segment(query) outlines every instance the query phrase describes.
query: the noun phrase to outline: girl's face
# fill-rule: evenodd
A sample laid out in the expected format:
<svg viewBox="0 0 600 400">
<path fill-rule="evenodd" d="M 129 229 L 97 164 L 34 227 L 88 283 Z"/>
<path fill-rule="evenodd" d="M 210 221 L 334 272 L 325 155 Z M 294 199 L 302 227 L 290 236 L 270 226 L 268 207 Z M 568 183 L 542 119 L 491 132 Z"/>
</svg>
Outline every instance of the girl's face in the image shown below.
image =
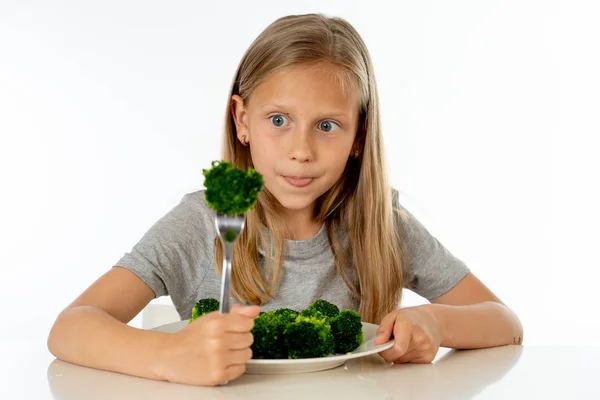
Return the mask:
<svg viewBox="0 0 600 400">
<path fill-rule="evenodd" d="M 245 138 L 249 143 L 253 163 L 256 170 L 263 175 L 265 186 L 288 211 L 312 209 L 317 199 L 331 188 L 342 175 L 353 147 L 359 116 L 358 92 L 351 87 L 344 91 L 335 75 L 338 71 L 335 66 L 328 64 L 311 66 L 294 66 L 272 74 L 255 89 L 245 104 L 238 95 L 233 96 L 232 109 L 239 139 Z"/>
</svg>

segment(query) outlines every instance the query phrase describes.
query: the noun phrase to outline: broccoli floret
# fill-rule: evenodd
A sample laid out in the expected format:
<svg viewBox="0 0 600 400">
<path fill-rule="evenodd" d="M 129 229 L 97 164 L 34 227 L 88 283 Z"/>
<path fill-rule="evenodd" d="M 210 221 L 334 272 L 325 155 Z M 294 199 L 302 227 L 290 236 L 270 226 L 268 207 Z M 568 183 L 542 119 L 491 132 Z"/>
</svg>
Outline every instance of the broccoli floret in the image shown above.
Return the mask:
<svg viewBox="0 0 600 400">
<path fill-rule="evenodd" d="M 329 319 L 326 315 L 314 308 L 309 307 L 301 312 L 299 315 L 300 316 L 309 318 L 312 317 L 319 319 L 325 319 L 329 323 Z"/>
<path fill-rule="evenodd" d="M 255 324 L 252 333 L 254 337 L 254 341 L 251 348 L 253 352 L 253 358 L 258 359 L 283 359 L 288 358 L 288 351 L 284 341 L 283 334 L 286 327 L 295 320 L 298 315 L 297 311 L 286 308 L 282 308 L 267 312 L 260 312 L 258 317 L 255 320 Z"/>
<path fill-rule="evenodd" d="M 268 313 L 272 315 L 272 316 L 277 317 L 283 319 L 286 323 L 290 323 L 294 322 L 299 314 L 297 311 L 287 308 L 279 308 Z"/>
<path fill-rule="evenodd" d="M 219 305 L 220 307 L 219 301 L 213 298 L 203 298 L 196 302 L 192 310 L 192 314 L 189 323 L 193 322 L 197 318 L 205 314 L 215 311 L 219 310 Z"/>
<path fill-rule="evenodd" d="M 344 310 L 331 320 L 331 331 L 333 335 L 335 344 L 335 353 L 348 353 L 353 351 L 364 342 L 364 337 L 362 327 L 361 318 L 359 314 L 351 310 Z"/>
<path fill-rule="evenodd" d="M 253 330 L 254 341 L 252 347 L 254 359 L 281 359 L 285 358 L 294 359 L 324 357 L 333 353 L 349 353 L 353 351 L 364 342 L 361 319 L 359 314 L 350 310 L 339 311 L 338 307 L 324 300 L 318 300 L 301 312 L 286 308 L 282 308 L 267 312 L 260 312 L 256 318 Z"/>
<path fill-rule="evenodd" d="M 313 316 L 307 316 L 299 315 L 295 321 L 287 326 L 284 332 L 284 341 L 288 351 L 290 359 L 294 359 L 320 357 L 324 357 L 332 353 L 334 349 L 334 340 L 329 323 L 327 322 L 327 318 L 320 318 Z"/>
<path fill-rule="evenodd" d="M 238 168 L 233 167 L 231 163 L 223 161 L 213 161 L 211 169 L 203 170 L 203 174 L 206 178 L 204 184 L 206 188 L 205 195 L 206 201 L 210 208 L 221 214 L 232 215 L 244 214 L 254 207 L 259 193 L 262 190 L 264 183 L 262 175 L 255 170 L 251 168 L 246 172 Z"/>
<path fill-rule="evenodd" d="M 253 358 L 258 359 L 283 359 L 288 357 L 287 347 L 284 342 L 283 333 L 287 325 L 294 320 L 290 318 L 294 310 L 281 309 L 267 313 L 261 313 L 255 319 L 253 328 L 251 332 L 255 338 L 251 347 L 253 354 Z"/>
<path fill-rule="evenodd" d="M 339 308 L 335 305 L 325 300 L 320 299 L 313 302 L 305 311 L 314 310 L 318 311 L 328 318 L 332 318 L 338 315 L 340 312 Z"/>
</svg>

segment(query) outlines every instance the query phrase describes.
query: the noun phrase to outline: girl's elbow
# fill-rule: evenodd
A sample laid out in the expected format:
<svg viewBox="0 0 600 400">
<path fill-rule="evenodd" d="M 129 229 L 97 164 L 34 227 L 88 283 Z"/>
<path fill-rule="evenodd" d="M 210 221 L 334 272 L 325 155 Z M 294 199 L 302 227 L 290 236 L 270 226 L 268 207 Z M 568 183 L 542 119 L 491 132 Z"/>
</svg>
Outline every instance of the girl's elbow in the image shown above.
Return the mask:
<svg viewBox="0 0 600 400">
<path fill-rule="evenodd" d="M 507 317 L 506 319 L 511 331 L 511 341 L 509 344 L 517 345 L 521 345 L 523 342 L 524 333 L 524 329 L 521 321 L 517 314 L 512 310 L 508 307 L 504 305 L 505 312 Z"/>
<path fill-rule="evenodd" d="M 515 336 L 516 340 L 515 339 L 515 344 L 520 345 L 523 343 L 524 331 L 523 325 L 522 324 L 520 320 L 517 316 L 515 316 L 516 322 L 516 332 Z"/>
<path fill-rule="evenodd" d="M 46 345 L 49 352 L 54 356 L 58 358 L 58 350 L 57 352 L 58 344 L 58 335 L 59 337 L 57 330 L 58 318 L 57 321 L 55 321 L 48 334 Z"/>
<path fill-rule="evenodd" d="M 46 343 L 47 348 L 50 353 L 55 357 L 60 358 L 61 340 L 64 335 L 64 327 L 65 323 L 64 318 L 64 311 L 58 315 L 49 332 Z"/>
</svg>

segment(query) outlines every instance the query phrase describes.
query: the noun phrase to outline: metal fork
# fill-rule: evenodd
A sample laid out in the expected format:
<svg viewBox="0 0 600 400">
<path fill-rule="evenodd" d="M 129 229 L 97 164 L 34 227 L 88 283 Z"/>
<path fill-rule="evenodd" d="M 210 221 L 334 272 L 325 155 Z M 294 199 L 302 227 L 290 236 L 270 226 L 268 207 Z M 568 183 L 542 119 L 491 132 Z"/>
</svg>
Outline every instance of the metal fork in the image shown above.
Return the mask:
<svg viewBox="0 0 600 400">
<path fill-rule="evenodd" d="M 216 228 L 224 250 L 223 258 L 222 281 L 220 303 L 220 314 L 230 313 L 230 299 L 231 295 L 230 282 L 233 253 L 234 245 L 245 225 L 245 215 L 239 215 L 231 216 L 218 213 L 215 218 Z"/>
</svg>

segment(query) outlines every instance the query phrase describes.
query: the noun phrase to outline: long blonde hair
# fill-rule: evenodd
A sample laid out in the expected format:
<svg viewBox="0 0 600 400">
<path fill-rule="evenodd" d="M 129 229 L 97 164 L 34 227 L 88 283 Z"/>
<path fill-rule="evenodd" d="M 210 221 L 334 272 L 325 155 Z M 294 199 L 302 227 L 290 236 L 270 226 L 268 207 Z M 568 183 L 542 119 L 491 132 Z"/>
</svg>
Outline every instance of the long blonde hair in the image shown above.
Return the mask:
<svg viewBox="0 0 600 400">
<path fill-rule="evenodd" d="M 276 70 L 294 65 L 325 62 L 336 65 L 352 82 L 361 95 L 360 118 L 354 147 L 361 150 L 357 158 L 349 158 L 343 175 L 333 187 L 319 198 L 314 218 L 325 225 L 337 269 L 352 292 L 360 302 L 359 313 L 364 321 L 378 323 L 384 315 L 398 307 L 402 293 L 405 252 L 392 207 L 392 193 L 386 178 L 376 82 L 370 57 L 364 42 L 354 28 L 346 20 L 315 14 L 282 17 L 267 27 L 248 48 L 239 65 L 229 95 L 229 101 L 236 93 L 246 102 L 256 87 Z M 246 225 L 234 248 L 234 266 L 232 270 L 232 287 L 234 296 L 240 301 L 251 304 L 262 304 L 271 298 L 283 264 L 285 244 L 283 237 L 285 229 L 277 215 L 277 199 L 265 188 L 260 194 L 254 209 L 247 213 Z M 238 141 L 234 120 L 228 103 L 226 115 L 222 158 L 245 170 L 253 167 L 249 149 Z M 220 241 L 215 238 L 215 259 L 217 271 L 221 274 L 223 251 Z M 266 270 L 263 276 L 259 265 L 259 246 L 266 252 Z M 269 241 L 263 227 L 269 232 Z"/>
</svg>

